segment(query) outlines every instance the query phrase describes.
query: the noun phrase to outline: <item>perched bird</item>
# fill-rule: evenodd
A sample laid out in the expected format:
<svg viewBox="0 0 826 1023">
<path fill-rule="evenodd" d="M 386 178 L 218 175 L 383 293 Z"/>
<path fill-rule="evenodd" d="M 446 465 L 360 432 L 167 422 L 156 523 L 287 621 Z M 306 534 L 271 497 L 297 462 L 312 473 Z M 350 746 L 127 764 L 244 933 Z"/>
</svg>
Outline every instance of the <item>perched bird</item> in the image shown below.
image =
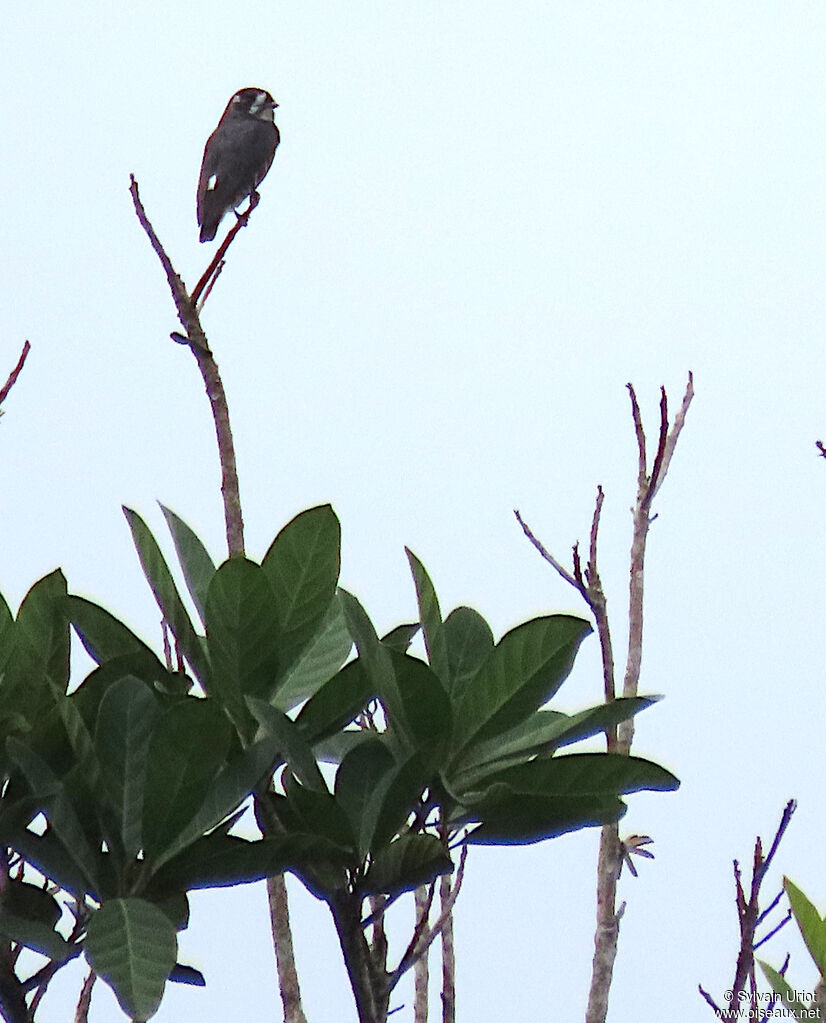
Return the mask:
<svg viewBox="0 0 826 1023">
<path fill-rule="evenodd" d="M 217 126 L 205 145 L 197 193 L 197 216 L 201 242 L 213 240 L 223 217 L 254 193 L 271 166 L 281 136 L 273 120 L 273 112 L 277 105 L 268 92 L 257 88 L 245 88 L 236 93 L 229 102 Z"/>
</svg>

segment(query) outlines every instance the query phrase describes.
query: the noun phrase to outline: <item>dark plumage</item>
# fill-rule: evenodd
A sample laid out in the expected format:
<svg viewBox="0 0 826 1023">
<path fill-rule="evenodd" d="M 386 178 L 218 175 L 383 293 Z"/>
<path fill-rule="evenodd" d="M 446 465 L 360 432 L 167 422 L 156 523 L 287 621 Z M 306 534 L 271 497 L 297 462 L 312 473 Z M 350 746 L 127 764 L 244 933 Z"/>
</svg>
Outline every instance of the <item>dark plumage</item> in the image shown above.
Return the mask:
<svg viewBox="0 0 826 1023">
<path fill-rule="evenodd" d="M 213 240 L 223 217 L 254 193 L 271 166 L 280 138 L 279 132 L 273 120 L 273 112 L 277 105 L 268 92 L 255 88 L 245 88 L 236 93 L 229 102 L 215 130 L 206 142 L 197 191 L 197 216 L 201 242 Z"/>
</svg>

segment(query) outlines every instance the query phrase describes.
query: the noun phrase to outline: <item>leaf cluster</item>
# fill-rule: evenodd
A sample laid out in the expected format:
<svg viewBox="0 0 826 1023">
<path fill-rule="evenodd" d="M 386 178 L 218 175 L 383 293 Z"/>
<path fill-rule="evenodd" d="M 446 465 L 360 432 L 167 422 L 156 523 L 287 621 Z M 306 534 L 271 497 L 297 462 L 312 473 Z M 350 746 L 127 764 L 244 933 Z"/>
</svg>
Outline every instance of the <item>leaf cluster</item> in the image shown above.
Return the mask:
<svg viewBox="0 0 826 1023">
<path fill-rule="evenodd" d="M 408 551 L 419 618 L 380 637 L 358 599 L 339 587 L 340 526 L 327 504 L 299 514 L 278 534 L 260 563 L 235 556 L 217 567 L 196 534 L 168 508 L 164 511 L 189 599 L 185 601 L 156 539 L 138 514 L 124 510 L 141 563 L 172 640 L 163 659 L 104 607 L 70 593 L 59 570 L 32 586 L 15 619 L 0 597 L 0 762 L 5 784 L 0 802 L 0 845 L 5 849 L 0 890 L 0 936 L 10 946 L 32 949 L 47 959 L 46 971 L 24 980 L 12 975 L 19 1001 L 63 963 L 83 952 L 96 973 L 109 982 L 130 1019 L 146 1020 L 158 1009 L 167 980 L 203 984 L 201 973 L 177 960 L 177 934 L 188 922 L 188 895 L 193 889 L 247 883 L 289 870 L 332 908 L 348 904 L 361 928 L 359 907 L 369 895 L 392 899 L 452 870 L 455 844 L 525 844 L 618 819 L 626 807 L 621 797 L 641 789 L 668 790 L 678 785 L 672 774 L 652 762 L 625 755 L 561 752 L 577 740 L 603 732 L 651 704 L 649 699 L 618 700 L 568 716 L 546 706 L 562 685 L 590 628 L 583 618 L 546 615 L 521 624 L 495 642 L 489 624 L 470 607 L 458 607 L 443 619 L 433 585 L 420 561 Z M 72 630 L 96 665 L 78 685 L 69 683 Z M 252 805 L 260 837 L 240 837 L 236 824 Z M 425 657 L 409 652 L 420 629 Z"/>
</svg>

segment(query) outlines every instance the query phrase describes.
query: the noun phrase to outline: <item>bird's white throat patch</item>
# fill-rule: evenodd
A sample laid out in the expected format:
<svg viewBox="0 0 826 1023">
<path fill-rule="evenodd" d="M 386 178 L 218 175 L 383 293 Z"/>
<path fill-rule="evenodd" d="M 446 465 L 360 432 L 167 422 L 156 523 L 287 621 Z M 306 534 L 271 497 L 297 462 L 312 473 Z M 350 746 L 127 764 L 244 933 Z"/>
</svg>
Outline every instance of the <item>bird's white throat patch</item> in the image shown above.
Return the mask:
<svg viewBox="0 0 826 1023">
<path fill-rule="evenodd" d="M 259 91 L 256 96 L 250 107 L 250 114 L 261 119 L 272 119 L 273 116 L 268 93 L 263 91 Z"/>
</svg>

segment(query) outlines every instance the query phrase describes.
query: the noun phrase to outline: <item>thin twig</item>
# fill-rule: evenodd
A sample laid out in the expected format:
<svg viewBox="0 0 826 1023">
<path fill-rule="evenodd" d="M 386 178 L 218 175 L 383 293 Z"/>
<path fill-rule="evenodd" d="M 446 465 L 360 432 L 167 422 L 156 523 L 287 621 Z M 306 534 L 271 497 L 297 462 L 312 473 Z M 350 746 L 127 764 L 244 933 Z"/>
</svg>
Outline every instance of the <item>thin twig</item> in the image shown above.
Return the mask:
<svg viewBox="0 0 826 1023">
<path fill-rule="evenodd" d="M 306 1017 L 303 1010 L 293 947 L 286 883 L 284 875 L 280 874 L 267 879 L 267 887 L 273 944 L 275 953 L 277 973 L 285 1023 L 306 1023 Z"/>
<path fill-rule="evenodd" d="M 428 1015 L 429 969 L 429 958 L 425 954 L 416 958 L 413 966 L 414 976 L 414 1023 L 427 1023 Z M 435 890 L 435 883 L 428 886 L 417 888 L 414 894 L 415 913 L 416 919 L 414 934 L 411 945 L 414 950 L 422 932 L 426 927 Z"/>
<path fill-rule="evenodd" d="M 84 981 L 80 994 L 75 1014 L 74 1023 L 87 1023 L 91 1000 L 92 990 L 96 980 L 96 974 L 90 969 Z"/>
<path fill-rule="evenodd" d="M 760 940 L 755 941 L 755 932 L 758 924 L 764 922 L 769 912 L 778 905 L 779 898 L 775 898 L 767 910 L 761 912 L 759 908 L 760 889 L 768 868 L 788 827 L 796 807 L 796 800 L 790 800 L 785 807 L 768 854 L 764 857 L 762 850 L 762 842 L 759 836 L 755 840 L 749 895 L 746 899 L 741 870 L 738 860 L 733 860 L 733 873 L 735 885 L 735 903 L 740 934 L 740 940 L 733 983 L 727 993 L 727 1003 L 744 1007 L 746 1002 L 741 1002 L 742 995 L 748 990 L 750 1007 L 756 1014 L 758 1008 L 757 987 L 754 952 L 786 925 L 791 917 L 791 912 Z M 720 1016 L 720 1010 L 700 985 L 699 990 L 707 1002 Z"/>
<path fill-rule="evenodd" d="M 514 514 L 522 529 L 528 539 L 544 559 L 553 567 L 562 578 L 576 589 L 585 597 L 585 587 L 581 580 L 576 578 L 564 568 L 536 537 L 523 519 L 519 510 L 514 508 Z"/>
<path fill-rule="evenodd" d="M 21 372 L 31 348 L 30 342 L 27 339 L 24 343 L 19 360 L 1 389 L 0 387 L 0 407 L 6 399 L 11 389 L 16 382 Z"/>
<path fill-rule="evenodd" d="M 467 844 L 463 844 L 455 881 L 449 896 L 442 906 L 441 914 L 434 925 L 422 936 L 414 949 L 408 948 L 389 980 L 389 990 L 393 990 L 405 972 L 410 969 L 416 959 L 424 955 L 434 940 L 439 936 L 451 914 L 462 885 L 468 848 Z"/>
<path fill-rule="evenodd" d="M 236 213 L 236 222 L 218 249 L 206 270 L 192 292 L 191 300 L 194 306 L 200 311 L 223 268 L 226 252 L 240 230 L 247 225 L 250 215 L 260 201 L 260 195 L 254 191 L 250 197 L 249 207 L 241 214 Z M 203 297 L 199 303 L 203 291 Z"/>
<path fill-rule="evenodd" d="M 229 556 L 238 556 L 244 553 L 243 523 L 236 460 L 229 418 L 228 404 L 220 375 L 199 319 L 196 304 L 188 294 L 182 278 L 177 274 L 147 215 L 140 198 L 138 184 L 134 176 L 130 175 L 130 192 L 137 217 L 164 269 L 179 319 L 185 331 L 187 340 L 200 369 L 211 408 L 215 426 L 222 477 L 221 489 L 223 500 Z"/>
<path fill-rule="evenodd" d="M 455 955 L 453 917 L 452 912 L 446 919 L 441 932 L 442 958 L 442 1023 L 455 1023 L 456 984 L 455 967 Z M 449 876 L 443 875 L 440 879 L 440 904 L 445 907 L 452 894 L 453 887 Z"/>
</svg>

